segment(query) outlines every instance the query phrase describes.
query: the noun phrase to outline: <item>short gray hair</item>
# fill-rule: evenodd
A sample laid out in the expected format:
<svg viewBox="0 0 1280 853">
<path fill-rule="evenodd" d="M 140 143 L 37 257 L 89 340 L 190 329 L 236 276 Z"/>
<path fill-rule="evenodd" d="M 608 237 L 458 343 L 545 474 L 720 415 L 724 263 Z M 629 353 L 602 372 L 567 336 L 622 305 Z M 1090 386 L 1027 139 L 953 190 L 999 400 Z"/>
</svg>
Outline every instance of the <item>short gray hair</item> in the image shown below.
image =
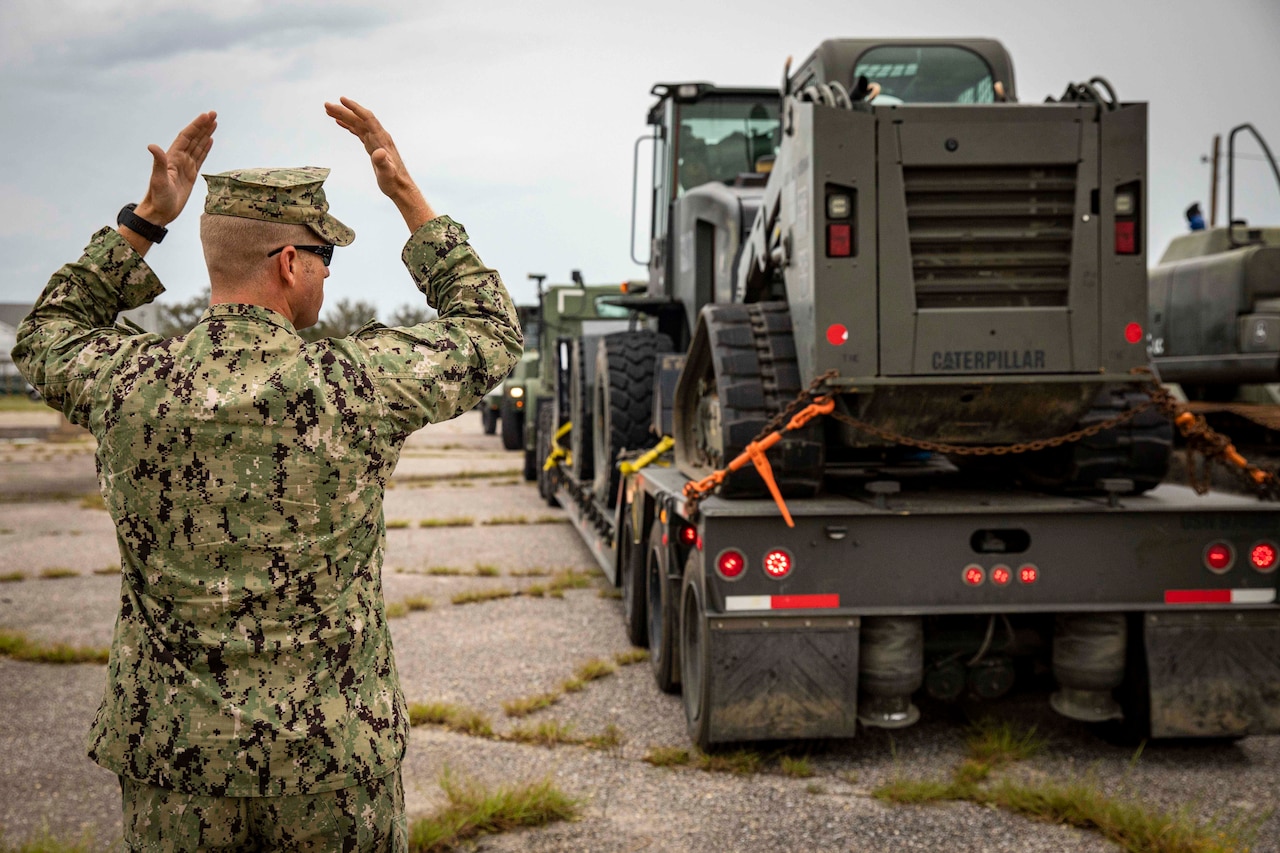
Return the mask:
<svg viewBox="0 0 1280 853">
<path fill-rule="evenodd" d="M 267 262 L 267 253 L 287 245 L 310 245 L 323 244 L 324 240 L 304 225 L 288 224 L 231 216 L 204 213 L 200 219 L 200 236 L 211 281 L 224 282 L 244 281 L 257 276 Z"/>
</svg>

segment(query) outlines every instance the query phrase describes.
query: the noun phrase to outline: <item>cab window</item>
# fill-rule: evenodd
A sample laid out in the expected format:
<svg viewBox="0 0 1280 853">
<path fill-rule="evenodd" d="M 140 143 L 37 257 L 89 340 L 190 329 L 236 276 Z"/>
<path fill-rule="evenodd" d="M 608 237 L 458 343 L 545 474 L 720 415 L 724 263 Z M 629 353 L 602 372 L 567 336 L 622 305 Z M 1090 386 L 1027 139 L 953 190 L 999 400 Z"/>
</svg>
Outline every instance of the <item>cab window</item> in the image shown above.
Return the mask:
<svg viewBox="0 0 1280 853">
<path fill-rule="evenodd" d="M 873 102 L 878 105 L 890 105 L 904 103 L 995 103 L 994 80 L 990 67 L 979 55 L 965 48 L 943 45 L 917 46 L 895 46 L 872 47 L 857 60 L 850 85 L 851 89 L 859 76 L 866 76 L 869 81 L 879 83 L 882 91 Z"/>
<path fill-rule="evenodd" d="M 677 175 L 674 197 L 689 189 L 713 181 L 730 184 L 742 173 L 754 173 L 761 159 L 776 155 L 778 143 L 778 103 L 773 100 L 739 99 L 709 99 L 705 101 L 680 105 L 676 145 Z"/>
</svg>

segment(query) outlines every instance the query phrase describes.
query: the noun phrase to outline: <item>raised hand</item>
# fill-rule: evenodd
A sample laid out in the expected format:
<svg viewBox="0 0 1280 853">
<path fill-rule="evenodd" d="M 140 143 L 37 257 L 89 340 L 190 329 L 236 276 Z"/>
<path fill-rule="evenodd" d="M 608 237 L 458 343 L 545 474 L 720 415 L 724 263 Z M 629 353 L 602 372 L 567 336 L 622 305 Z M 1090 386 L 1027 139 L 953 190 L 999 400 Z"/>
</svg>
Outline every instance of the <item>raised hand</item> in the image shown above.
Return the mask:
<svg viewBox="0 0 1280 853">
<path fill-rule="evenodd" d="M 337 104 L 325 102 L 325 111 L 340 126 L 359 138 L 370 156 L 377 183 L 381 191 L 396 204 L 411 232 L 436 216 L 409 174 L 390 134 L 370 110 L 351 99 L 342 97 Z"/>
<path fill-rule="evenodd" d="M 198 116 L 180 132 L 167 151 L 154 144 L 147 146 L 153 158 L 152 170 L 147 192 L 135 211 L 140 217 L 156 225 L 165 226 L 177 218 L 185 206 L 213 143 L 212 136 L 217 127 L 216 112 L 210 111 Z"/>
</svg>

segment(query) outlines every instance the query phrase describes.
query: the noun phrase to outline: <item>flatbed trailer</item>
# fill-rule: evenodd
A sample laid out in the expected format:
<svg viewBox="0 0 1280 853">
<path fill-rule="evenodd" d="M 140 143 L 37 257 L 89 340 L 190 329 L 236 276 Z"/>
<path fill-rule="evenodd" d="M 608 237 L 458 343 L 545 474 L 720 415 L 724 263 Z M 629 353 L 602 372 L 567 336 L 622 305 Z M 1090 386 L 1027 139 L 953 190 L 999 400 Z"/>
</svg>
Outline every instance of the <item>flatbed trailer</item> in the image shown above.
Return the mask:
<svg viewBox="0 0 1280 853">
<path fill-rule="evenodd" d="M 772 500 L 705 498 L 691 518 L 683 492 L 687 479 L 675 469 L 653 466 L 623 476 L 616 506 L 608 507 L 561 471 L 556 493 L 607 577 L 622 588 L 632 640 L 647 638 L 659 687 L 681 691 L 691 739 L 701 747 L 743 740 L 854 736 L 858 724 L 888 727 L 910 725 L 918 716 L 910 695 L 921 689 L 937 698 L 996 698 L 1034 661 L 1051 669 L 1059 683 L 1050 704 L 1069 717 L 1091 721 L 1122 719 L 1138 736 L 1223 737 L 1280 732 L 1280 610 L 1276 573 L 1280 509 L 1250 497 L 1163 485 L 1137 496 L 1070 497 L 1017 490 L 959 489 L 897 482 L 865 493 L 786 501 L 796 526 L 787 527 Z"/>
</svg>

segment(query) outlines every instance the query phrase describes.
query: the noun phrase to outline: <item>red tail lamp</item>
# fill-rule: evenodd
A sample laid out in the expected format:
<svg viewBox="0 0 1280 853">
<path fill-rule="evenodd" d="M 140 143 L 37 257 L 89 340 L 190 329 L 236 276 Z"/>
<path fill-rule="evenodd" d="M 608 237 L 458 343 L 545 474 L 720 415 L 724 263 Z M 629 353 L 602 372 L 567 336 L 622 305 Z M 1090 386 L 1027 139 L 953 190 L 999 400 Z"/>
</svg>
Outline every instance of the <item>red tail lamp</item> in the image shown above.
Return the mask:
<svg viewBox="0 0 1280 853">
<path fill-rule="evenodd" d="M 1004 565 L 995 565 L 990 572 L 990 578 L 993 584 L 1000 586 L 1005 586 L 1012 580 L 1012 573 L 1009 567 Z"/>
<path fill-rule="evenodd" d="M 742 553 L 733 549 L 728 549 L 720 553 L 716 560 L 716 568 L 718 573 L 726 579 L 731 580 L 738 578 L 745 570 L 746 562 Z"/>
<path fill-rule="evenodd" d="M 1125 328 L 1124 334 L 1127 342 L 1131 344 L 1136 344 L 1143 340 L 1144 334 L 1142 326 L 1135 322 L 1131 322 Z"/>
<path fill-rule="evenodd" d="M 1274 542 L 1266 541 L 1260 541 L 1252 546 L 1249 556 L 1250 564 L 1259 572 L 1268 573 L 1275 570 L 1280 559 L 1280 550 Z"/>
<path fill-rule="evenodd" d="M 972 564 L 965 567 L 962 577 L 965 583 L 970 586 L 977 586 L 982 584 L 985 579 L 985 572 L 983 568 L 975 564 Z"/>
<path fill-rule="evenodd" d="M 793 557 L 786 551 L 782 549 L 775 549 L 770 551 L 765 555 L 763 565 L 766 573 L 770 578 L 781 579 L 790 574 L 794 565 Z"/>
<path fill-rule="evenodd" d="M 1229 570 L 1235 562 L 1235 549 L 1227 542 L 1219 541 L 1209 544 L 1204 551 L 1204 564 L 1209 570 L 1220 574 Z"/>
<path fill-rule="evenodd" d="M 687 547 L 692 546 L 696 544 L 698 536 L 696 528 L 692 526 L 682 526 L 678 535 L 679 543 Z"/>
<path fill-rule="evenodd" d="M 1039 570 L 1035 565 L 1029 564 L 1025 564 L 1019 568 L 1018 573 L 1019 581 L 1024 584 L 1031 584 L 1036 582 L 1039 577 Z"/>
</svg>

